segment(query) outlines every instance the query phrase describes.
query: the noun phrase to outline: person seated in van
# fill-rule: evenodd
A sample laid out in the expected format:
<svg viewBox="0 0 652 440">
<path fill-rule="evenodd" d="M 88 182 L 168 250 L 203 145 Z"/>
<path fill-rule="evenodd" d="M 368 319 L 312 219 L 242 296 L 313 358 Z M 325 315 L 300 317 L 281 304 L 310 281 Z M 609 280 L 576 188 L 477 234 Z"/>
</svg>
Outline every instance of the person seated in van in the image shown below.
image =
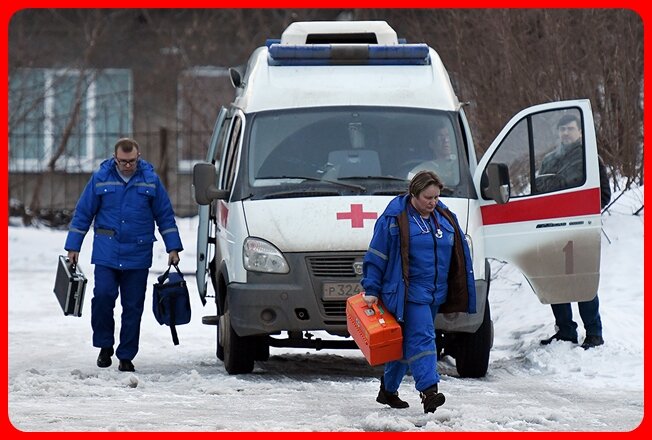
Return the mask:
<svg viewBox="0 0 652 440">
<path fill-rule="evenodd" d="M 365 291 L 364 300 L 370 305 L 382 300 L 387 310 L 393 314 L 402 326 L 403 336 L 403 359 L 385 363 L 384 374 L 380 380 L 380 388 L 376 401 L 394 408 L 406 408 L 410 405 L 398 397 L 398 388 L 408 369 L 412 372 L 417 390 L 420 394 L 425 414 L 432 412 L 445 403 L 445 397 L 438 389 L 440 377 L 437 371 L 437 353 L 434 322 L 437 313 L 461 312 L 476 313 L 476 291 L 470 250 L 456 216 L 438 198 L 445 185 L 433 171 L 421 171 L 416 174 L 409 185 L 408 193 L 394 198 L 377 221 L 370 244 L 363 261 L 363 276 L 361 283 Z"/>
<path fill-rule="evenodd" d="M 428 143 L 429 152 L 432 153 L 432 159 L 423 162 L 414 167 L 408 174 L 407 179 L 410 180 L 421 170 L 429 170 L 435 172 L 441 179 L 446 187 L 455 186 L 459 181 L 459 168 L 456 154 L 452 151 L 451 136 L 448 126 L 442 124 L 437 126 L 433 136 L 429 138 Z"/>
</svg>

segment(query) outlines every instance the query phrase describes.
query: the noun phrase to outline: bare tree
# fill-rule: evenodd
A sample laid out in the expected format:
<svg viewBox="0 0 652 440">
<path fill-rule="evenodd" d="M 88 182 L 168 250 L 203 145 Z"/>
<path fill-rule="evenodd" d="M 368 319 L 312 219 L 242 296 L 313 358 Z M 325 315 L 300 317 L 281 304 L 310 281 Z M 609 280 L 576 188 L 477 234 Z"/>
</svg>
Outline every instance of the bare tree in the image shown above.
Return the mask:
<svg viewBox="0 0 652 440">
<path fill-rule="evenodd" d="M 85 102 L 86 90 L 102 70 L 94 67 L 94 61 L 101 49 L 101 41 L 109 38 L 116 29 L 114 20 L 106 20 L 105 15 L 96 10 L 85 13 L 74 11 L 63 12 L 54 11 L 46 17 L 37 17 L 34 27 L 22 27 L 21 41 L 27 42 L 33 39 L 32 31 L 39 34 L 35 41 L 43 42 L 41 34 L 46 28 L 71 29 L 69 33 L 72 47 L 78 48 L 78 54 L 68 61 L 66 70 L 75 72 L 76 79 L 69 109 L 63 113 L 66 117 L 61 122 L 60 135 L 54 138 L 55 143 L 44 170 L 36 174 L 28 211 L 25 221 L 31 221 L 31 216 L 38 214 L 41 209 L 41 195 L 43 185 L 51 180 L 51 176 L 56 172 L 58 162 L 66 153 L 71 137 L 79 123 L 80 112 Z M 10 75 L 18 69 L 28 66 L 32 67 L 41 55 L 43 60 L 53 55 L 50 47 L 36 46 L 24 47 L 25 51 L 19 50 L 15 46 L 10 58 Z M 54 94 L 57 83 L 56 79 L 42 95 L 27 106 L 16 105 L 20 108 L 26 108 L 27 111 L 10 115 L 9 133 L 31 116 L 29 111 L 38 106 L 42 106 L 45 96 Z M 28 91 L 18 89 L 13 91 L 21 100 L 25 95 L 34 96 Z"/>
<path fill-rule="evenodd" d="M 385 16 L 391 24 L 412 41 L 426 41 L 437 50 L 445 63 L 461 100 L 472 102 L 468 115 L 474 128 L 479 152 L 483 152 L 500 129 L 512 115 L 525 106 L 556 100 L 589 98 L 593 105 L 599 150 L 614 175 L 626 176 L 626 186 L 643 178 L 642 107 L 643 49 L 643 22 L 634 12 L 623 9 L 560 9 L 484 10 L 434 9 L 413 11 L 403 10 L 374 11 L 360 10 L 358 18 Z"/>
<path fill-rule="evenodd" d="M 176 169 L 167 170 L 166 165 L 185 158 L 189 147 L 205 150 L 218 108 L 231 100 L 233 91 L 204 76 L 189 74 L 203 68 L 216 69 L 244 64 L 253 50 L 270 38 L 279 38 L 287 25 L 294 21 L 327 20 L 386 20 L 407 42 L 426 42 L 437 50 L 447 68 L 460 100 L 470 103 L 466 111 L 472 126 L 478 152 L 482 154 L 507 120 L 523 107 L 554 100 L 589 98 L 592 102 L 600 152 L 612 174 L 626 177 L 625 186 L 643 179 L 643 28 L 641 17 L 625 9 L 94 9 L 33 9 L 17 12 L 10 25 L 9 52 L 10 79 L 20 68 L 50 68 L 75 69 L 80 73 L 68 114 L 53 148 L 45 173 L 38 177 L 40 187 L 56 169 L 78 124 L 85 89 L 93 74 L 110 67 L 129 68 L 134 74 L 134 131 L 143 134 L 175 132 L 178 149 L 159 146 L 165 173 L 175 185 Z M 12 104 L 29 97 L 9 115 L 9 131 L 34 115 L 39 104 L 25 87 L 22 95 L 12 88 Z M 31 208 L 36 211 L 41 203 L 37 187 L 31 194 Z M 189 141 L 183 138 L 183 130 L 189 127 L 198 137 Z M 157 134 L 149 140 L 167 138 Z"/>
</svg>

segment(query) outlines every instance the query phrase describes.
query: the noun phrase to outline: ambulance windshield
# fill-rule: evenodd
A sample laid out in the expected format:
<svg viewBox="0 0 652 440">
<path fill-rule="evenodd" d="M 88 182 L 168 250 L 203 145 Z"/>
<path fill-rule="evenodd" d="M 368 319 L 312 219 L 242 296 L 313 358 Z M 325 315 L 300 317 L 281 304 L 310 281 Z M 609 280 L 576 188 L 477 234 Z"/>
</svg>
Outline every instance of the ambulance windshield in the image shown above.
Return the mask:
<svg viewBox="0 0 652 440">
<path fill-rule="evenodd" d="M 317 181 L 357 183 L 370 192 L 381 190 L 398 192 L 406 190 L 407 182 L 421 169 L 436 171 L 451 194 L 455 188 L 467 185 L 469 173 L 464 160 L 460 161 L 460 135 L 454 114 L 423 109 L 375 107 L 320 107 L 261 112 L 249 119 L 246 175 L 250 188 L 257 193 L 256 188 L 313 184 Z"/>
</svg>

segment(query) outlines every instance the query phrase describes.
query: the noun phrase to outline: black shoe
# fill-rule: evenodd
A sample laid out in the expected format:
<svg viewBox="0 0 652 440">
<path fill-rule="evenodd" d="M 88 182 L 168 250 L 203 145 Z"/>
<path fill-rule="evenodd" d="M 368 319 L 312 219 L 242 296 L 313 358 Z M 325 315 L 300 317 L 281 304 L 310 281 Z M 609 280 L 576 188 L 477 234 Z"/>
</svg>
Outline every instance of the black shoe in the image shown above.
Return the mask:
<svg viewBox="0 0 652 440">
<path fill-rule="evenodd" d="M 105 368 L 109 367 L 112 363 L 111 357 L 114 353 L 113 347 L 108 347 L 104 348 L 101 348 L 100 352 L 97 359 L 97 366 L 101 368 Z"/>
<path fill-rule="evenodd" d="M 558 333 L 556 333 L 550 337 L 546 339 L 540 340 L 540 344 L 543 345 L 548 345 L 554 341 L 556 340 L 558 341 L 562 341 L 571 342 L 576 344 L 578 341 L 577 342 L 577 337 L 570 338 L 562 336 Z"/>
<path fill-rule="evenodd" d="M 135 368 L 131 360 L 120 360 L 119 363 L 118 369 L 121 371 L 126 372 L 134 372 Z"/>
<path fill-rule="evenodd" d="M 392 408 L 408 408 L 409 404 L 405 401 L 401 400 L 398 396 L 398 392 L 392 393 L 386 391 L 384 387 L 384 380 L 381 376 L 381 383 L 379 392 L 376 401 L 382 404 L 388 405 Z"/>
<path fill-rule="evenodd" d="M 594 335 L 587 335 L 584 341 L 581 346 L 582 348 L 586 350 L 604 344 L 604 340 L 603 340 L 602 336 Z"/>
<path fill-rule="evenodd" d="M 437 383 L 420 394 L 424 409 L 424 413 L 434 413 L 438 407 L 443 405 L 445 402 L 445 396 L 441 393 L 438 392 L 438 388 Z"/>
</svg>

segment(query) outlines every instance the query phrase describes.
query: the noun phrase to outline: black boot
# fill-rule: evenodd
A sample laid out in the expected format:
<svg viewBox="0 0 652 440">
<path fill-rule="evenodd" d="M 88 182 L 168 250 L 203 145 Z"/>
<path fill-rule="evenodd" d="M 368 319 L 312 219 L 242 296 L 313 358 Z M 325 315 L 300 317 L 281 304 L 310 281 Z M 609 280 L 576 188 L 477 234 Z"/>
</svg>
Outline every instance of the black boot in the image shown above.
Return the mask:
<svg viewBox="0 0 652 440">
<path fill-rule="evenodd" d="M 392 393 L 386 391 L 384 387 L 384 377 L 381 376 L 380 381 L 381 379 L 380 389 L 376 401 L 382 404 L 388 405 L 392 408 L 408 408 L 409 404 L 398 397 L 398 392 Z"/>
<path fill-rule="evenodd" d="M 603 339 L 602 336 L 596 335 L 587 335 L 584 341 L 581 346 L 585 350 L 605 344 Z"/>
<path fill-rule="evenodd" d="M 550 337 L 542 340 L 540 340 L 540 345 L 548 345 L 552 343 L 554 341 L 564 341 L 571 342 L 576 344 L 578 341 L 576 335 L 575 337 L 571 337 L 563 336 L 558 332 L 556 333 Z"/>
<path fill-rule="evenodd" d="M 128 372 L 134 372 L 135 368 L 131 360 L 121 360 L 119 361 L 119 365 L 118 367 L 119 371 Z"/>
<path fill-rule="evenodd" d="M 438 392 L 438 388 L 437 383 L 423 392 L 419 393 L 424 407 L 424 413 L 434 413 L 437 408 L 445 403 L 445 396 L 441 393 Z"/>
<path fill-rule="evenodd" d="M 114 353 L 113 347 L 106 347 L 101 349 L 97 359 L 97 366 L 101 368 L 105 368 L 109 367 L 112 363 L 111 357 Z"/>
</svg>

